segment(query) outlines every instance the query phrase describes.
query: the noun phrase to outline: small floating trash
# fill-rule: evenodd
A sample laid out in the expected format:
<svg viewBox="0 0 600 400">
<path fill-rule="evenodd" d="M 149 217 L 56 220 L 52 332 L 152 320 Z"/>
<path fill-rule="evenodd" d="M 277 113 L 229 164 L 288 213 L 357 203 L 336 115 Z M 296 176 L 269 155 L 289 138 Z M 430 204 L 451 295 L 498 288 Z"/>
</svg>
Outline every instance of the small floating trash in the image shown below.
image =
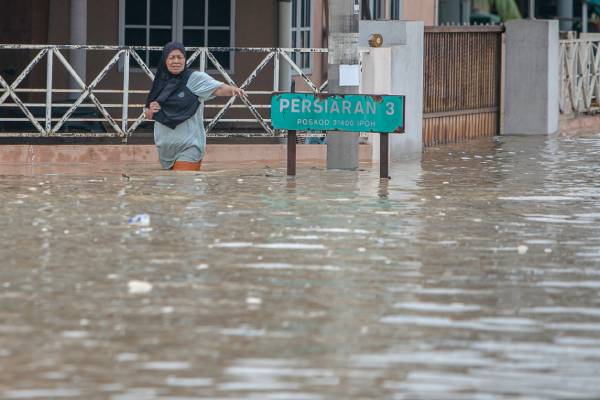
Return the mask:
<svg viewBox="0 0 600 400">
<path fill-rule="evenodd" d="M 144 294 L 149 292 L 152 290 L 153 286 L 151 283 L 143 281 L 135 280 L 133 280 L 128 282 L 128 292 L 131 294 Z"/>
<path fill-rule="evenodd" d="M 527 253 L 528 249 L 528 246 L 524 245 L 519 245 L 517 248 L 518 254 L 522 255 Z"/>
<path fill-rule="evenodd" d="M 147 214 L 138 214 L 128 219 L 128 223 L 129 225 L 142 226 L 149 226 L 150 224 L 150 216 Z"/>
<path fill-rule="evenodd" d="M 249 305 L 258 305 L 262 304 L 262 299 L 257 297 L 247 297 L 246 299 L 246 303 Z"/>
</svg>

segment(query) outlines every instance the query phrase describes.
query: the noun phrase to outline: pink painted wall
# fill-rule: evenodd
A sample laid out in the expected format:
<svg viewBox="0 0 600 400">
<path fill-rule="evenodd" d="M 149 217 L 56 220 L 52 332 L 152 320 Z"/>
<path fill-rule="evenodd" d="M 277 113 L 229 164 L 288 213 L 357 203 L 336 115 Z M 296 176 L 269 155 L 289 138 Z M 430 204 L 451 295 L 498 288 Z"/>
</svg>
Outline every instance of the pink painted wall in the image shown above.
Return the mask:
<svg viewBox="0 0 600 400">
<path fill-rule="evenodd" d="M 437 25 L 437 0 L 405 0 L 404 2 L 402 20 L 419 20 L 424 22 L 426 26 Z"/>
</svg>

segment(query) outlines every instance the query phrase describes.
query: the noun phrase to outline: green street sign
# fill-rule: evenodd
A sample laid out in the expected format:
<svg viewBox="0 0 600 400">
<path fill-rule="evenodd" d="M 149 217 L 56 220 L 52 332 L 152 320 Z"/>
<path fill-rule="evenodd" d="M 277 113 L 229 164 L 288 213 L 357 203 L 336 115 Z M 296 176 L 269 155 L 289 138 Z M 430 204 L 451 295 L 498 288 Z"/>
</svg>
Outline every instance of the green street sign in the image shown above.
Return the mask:
<svg viewBox="0 0 600 400">
<path fill-rule="evenodd" d="M 405 107 L 405 96 L 351 95 L 299 93 L 279 93 L 272 96 L 271 105 L 271 117 L 273 128 L 278 129 L 305 131 L 338 131 L 361 132 L 394 133 L 404 133 Z"/>
</svg>

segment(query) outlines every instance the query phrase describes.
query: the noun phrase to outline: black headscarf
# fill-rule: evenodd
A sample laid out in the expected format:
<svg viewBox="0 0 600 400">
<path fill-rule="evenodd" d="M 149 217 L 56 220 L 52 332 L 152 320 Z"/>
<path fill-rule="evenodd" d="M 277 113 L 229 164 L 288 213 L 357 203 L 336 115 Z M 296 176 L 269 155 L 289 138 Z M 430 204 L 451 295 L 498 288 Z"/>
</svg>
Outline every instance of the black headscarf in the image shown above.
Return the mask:
<svg viewBox="0 0 600 400">
<path fill-rule="evenodd" d="M 185 56 L 185 49 L 182 43 L 176 42 L 170 42 L 165 45 L 162 54 L 155 76 L 152 87 L 148 95 L 146 102 L 146 108 L 154 101 L 158 102 L 162 109 L 154 115 L 153 119 L 173 129 L 178 125 L 193 116 L 196 112 L 200 104 L 197 97 L 187 89 L 187 83 L 192 72 L 185 65 L 183 71 L 176 75 L 169 72 L 166 65 L 166 61 L 170 53 L 174 50 L 180 50 Z"/>
</svg>

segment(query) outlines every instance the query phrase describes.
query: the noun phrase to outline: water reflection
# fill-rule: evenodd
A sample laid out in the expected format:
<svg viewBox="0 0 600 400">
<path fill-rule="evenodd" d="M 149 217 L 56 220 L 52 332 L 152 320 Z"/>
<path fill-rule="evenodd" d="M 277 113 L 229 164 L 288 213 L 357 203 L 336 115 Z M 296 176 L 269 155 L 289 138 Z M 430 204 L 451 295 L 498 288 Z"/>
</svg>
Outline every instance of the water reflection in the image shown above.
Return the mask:
<svg viewBox="0 0 600 400">
<path fill-rule="evenodd" d="M 421 161 L 397 164 L 391 169 L 392 181 L 378 179 L 378 167 L 352 172 L 300 167 L 296 178 L 286 178 L 284 169 L 261 166 L 239 169 L 221 165 L 201 173 L 169 174 L 144 166 L 62 171 L 2 169 L 0 231 L 0 397 L 11 399 L 56 398 L 165 399 L 201 398 L 224 399 L 353 399 L 376 398 L 417 399 L 599 398 L 600 307 L 597 300 L 600 283 L 600 243 L 598 193 L 600 136 L 566 138 L 505 137 L 500 144 L 490 140 L 427 150 Z M 127 218 L 142 212 L 151 215 L 149 227 L 128 226 Z"/>
</svg>

